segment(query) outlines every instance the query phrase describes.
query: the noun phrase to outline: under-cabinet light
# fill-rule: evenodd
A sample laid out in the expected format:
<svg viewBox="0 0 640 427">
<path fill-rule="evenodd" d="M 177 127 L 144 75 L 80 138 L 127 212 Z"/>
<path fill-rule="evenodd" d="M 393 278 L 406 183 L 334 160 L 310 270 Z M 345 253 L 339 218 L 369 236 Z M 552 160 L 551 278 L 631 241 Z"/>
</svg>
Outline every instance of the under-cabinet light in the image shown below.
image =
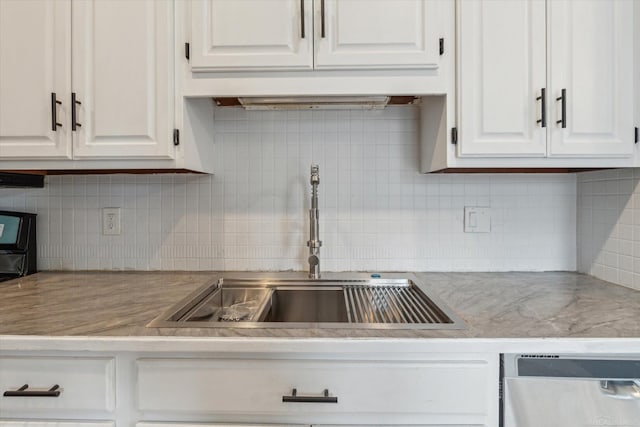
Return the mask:
<svg viewBox="0 0 640 427">
<path fill-rule="evenodd" d="M 313 109 L 361 109 L 365 110 L 376 109 L 383 109 L 389 102 L 390 96 L 315 96 L 313 97 L 239 97 L 238 101 L 246 110 L 290 110 Z"/>
</svg>

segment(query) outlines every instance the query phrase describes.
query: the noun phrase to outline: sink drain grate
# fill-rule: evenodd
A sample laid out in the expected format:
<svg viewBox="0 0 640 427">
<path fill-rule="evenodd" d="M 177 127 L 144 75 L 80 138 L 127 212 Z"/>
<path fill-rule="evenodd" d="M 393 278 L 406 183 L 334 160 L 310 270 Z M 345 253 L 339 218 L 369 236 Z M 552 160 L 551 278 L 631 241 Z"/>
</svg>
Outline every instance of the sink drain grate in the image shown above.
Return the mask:
<svg viewBox="0 0 640 427">
<path fill-rule="evenodd" d="M 412 287 L 400 286 L 345 286 L 343 288 L 347 311 L 348 323 L 412 323 L 419 324 L 430 323 L 435 324 L 452 323 L 451 319 L 445 314 L 426 296 Z"/>
</svg>

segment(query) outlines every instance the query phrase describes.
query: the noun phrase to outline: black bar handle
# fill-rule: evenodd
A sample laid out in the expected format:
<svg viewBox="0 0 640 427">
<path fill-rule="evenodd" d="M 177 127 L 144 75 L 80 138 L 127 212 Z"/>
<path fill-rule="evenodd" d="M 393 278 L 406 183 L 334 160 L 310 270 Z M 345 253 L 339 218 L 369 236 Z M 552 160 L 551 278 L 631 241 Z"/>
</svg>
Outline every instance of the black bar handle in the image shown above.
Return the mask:
<svg viewBox="0 0 640 427">
<path fill-rule="evenodd" d="M 556 123 L 562 125 L 561 128 L 566 128 L 567 123 L 566 116 L 566 107 L 567 101 L 566 90 L 564 87 L 561 91 L 561 96 L 557 98 L 556 97 L 556 101 L 561 101 L 561 120 L 557 120 Z"/>
<path fill-rule="evenodd" d="M 325 30 L 325 0 L 321 0 L 321 38 L 325 38 L 326 33 Z"/>
<path fill-rule="evenodd" d="M 62 127 L 61 123 L 57 122 L 57 106 L 58 104 L 62 104 L 62 102 L 57 100 L 55 92 L 51 92 L 51 130 L 56 132 L 58 127 Z"/>
<path fill-rule="evenodd" d="M 535 122 L 540 123 L 542 128 L 544 128 L 547 126 L 546 109 L 546 88 L 541 88 L 541 94 L 535 99 L 541 101 L 541 118 Z"/>
<path fill-rule="evenodd" d="M 304 39 L 306 35 L 305 32 L 305 8 L 304 6 L 305 0 L 300 0 L 300 5 L 301 25 L 301 38 Z"/>
<path fill-rule="evenodd" d="M 292 391 L 291 396 L 282 396 L 282 402 L 312 403 L 338 403 L 338 398 L 329 396 L 329 392 L 327 388 L 323 392 L 323 396 L 298 396 L 296 387 Z"/>
<path fill-rule="evenodd" d="M 60 386 L 56 384 L 48 390 L 44 391 L 32 390 L 28 390 L 28 384 L 24 384 L 23 386 L 16 390 L 12 390 L 6 391 L 3 394 L 4 397 L 59 397 L 61 392 L 60 390 Z"/>
<path fill-rule="evenodd" d="M 76 99 L 76 93 L 72 91 L 72 131 L 76 131 L 76 128 L 82 126 L 81 124 L 77 122 L 77 118 L 76 105 L 81 105 L 81 102 Z"/>
</svg>

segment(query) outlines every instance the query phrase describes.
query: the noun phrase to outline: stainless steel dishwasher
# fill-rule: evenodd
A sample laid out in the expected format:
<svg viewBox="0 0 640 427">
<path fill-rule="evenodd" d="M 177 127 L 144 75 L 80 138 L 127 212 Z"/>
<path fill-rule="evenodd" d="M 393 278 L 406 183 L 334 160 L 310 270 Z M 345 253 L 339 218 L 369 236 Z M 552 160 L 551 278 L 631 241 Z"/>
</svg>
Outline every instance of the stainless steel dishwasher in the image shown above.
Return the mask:
<svg viewBox="0 0 640 427">
<path fill-rule="evenodd" d="M 538 355 L 504 354 L 504 363 L 503 387 L 504 395 L 504 427 L 590 427 L 594 426 L 623 427 L 640 427 L 640 354 L 600 356 L 588 355 Z"/>
</svg>

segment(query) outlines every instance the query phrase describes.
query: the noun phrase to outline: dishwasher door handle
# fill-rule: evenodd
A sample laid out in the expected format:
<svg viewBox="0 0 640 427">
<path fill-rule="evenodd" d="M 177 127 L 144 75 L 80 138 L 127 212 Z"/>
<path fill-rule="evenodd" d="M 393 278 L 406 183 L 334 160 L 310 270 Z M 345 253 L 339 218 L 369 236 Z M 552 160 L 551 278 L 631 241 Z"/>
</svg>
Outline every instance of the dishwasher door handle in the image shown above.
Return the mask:
<svg viewBox="0 0 640 427">
<path fill-rule="evenodd" d="M 635 399 L 640 400 L 640 379 L 636 380 L 600 380 L 600 391 L 605 396 L 617 399 L 630 400 Z"/>
</svg>

